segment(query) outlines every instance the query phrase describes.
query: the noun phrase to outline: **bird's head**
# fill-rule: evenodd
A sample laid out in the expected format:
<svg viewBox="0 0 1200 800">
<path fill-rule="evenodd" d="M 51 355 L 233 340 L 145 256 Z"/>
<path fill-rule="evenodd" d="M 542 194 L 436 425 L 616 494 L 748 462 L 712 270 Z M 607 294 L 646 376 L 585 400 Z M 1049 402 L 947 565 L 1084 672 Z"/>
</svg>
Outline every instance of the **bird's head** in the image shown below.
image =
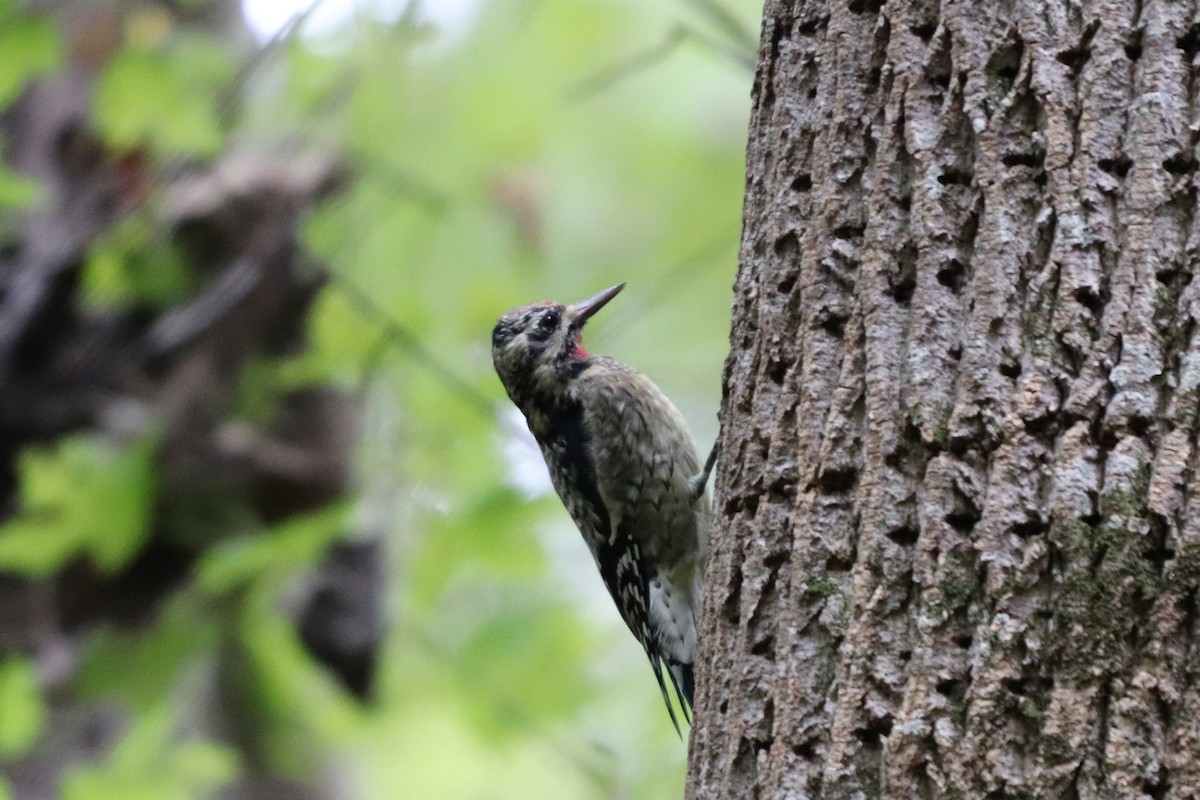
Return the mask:
<svg viewBox="0 0 1200 800">
<path fill-rule="evenodd" d="M 620 283 L 571 305 L 547 301 L 511 309 L 501 316 L 493 331 L 492 350 L 494 366 L 510 397 L 520 406 L 523 400 L 545 394 L 553 394 L 590 358 L 582 344 L 582 330 L 588 320 L 623 289 L 626 284 Z"/>
</svg>

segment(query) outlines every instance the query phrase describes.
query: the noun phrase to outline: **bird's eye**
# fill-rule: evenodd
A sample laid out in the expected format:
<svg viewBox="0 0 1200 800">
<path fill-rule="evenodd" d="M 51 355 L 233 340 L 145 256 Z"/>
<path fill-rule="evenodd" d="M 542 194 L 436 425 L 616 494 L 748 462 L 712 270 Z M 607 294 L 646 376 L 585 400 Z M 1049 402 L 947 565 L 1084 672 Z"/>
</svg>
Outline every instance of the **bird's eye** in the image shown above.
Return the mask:
<svg viewBox="0 0 1200 800">
<path fill-rule="evenodd" d="M 539 323 L 539 327 L 544 331 L 550 332 L 554 330 L 559 326 L 560 318 L 558 311 L 550 311 L 542 317 Z"/>
</svg>

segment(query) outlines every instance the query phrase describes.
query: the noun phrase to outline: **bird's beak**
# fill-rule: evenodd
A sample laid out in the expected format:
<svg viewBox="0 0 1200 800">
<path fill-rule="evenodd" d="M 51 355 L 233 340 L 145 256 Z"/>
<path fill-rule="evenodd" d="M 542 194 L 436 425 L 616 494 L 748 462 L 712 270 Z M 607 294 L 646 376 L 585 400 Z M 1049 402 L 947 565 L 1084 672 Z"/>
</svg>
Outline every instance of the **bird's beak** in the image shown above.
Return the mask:
<svg viewBox="0 0 1200 800">
<path fill-rule="evenodd" d="M 586 321 L 618 294 L 627 285 L 623 282 L 606 289 L 583 300 L 574 303 L 568 310 L 573 326 L 577 328 L 582 328 Z"/>
</svg>

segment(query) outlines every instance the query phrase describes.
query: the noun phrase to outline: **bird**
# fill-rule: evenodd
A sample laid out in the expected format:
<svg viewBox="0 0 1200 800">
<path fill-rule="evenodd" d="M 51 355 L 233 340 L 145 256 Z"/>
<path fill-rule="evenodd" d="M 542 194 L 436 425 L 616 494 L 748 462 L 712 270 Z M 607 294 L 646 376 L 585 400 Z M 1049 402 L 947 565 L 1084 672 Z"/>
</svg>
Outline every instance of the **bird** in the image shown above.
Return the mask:
<svg viewBox="0 0 1200 800">
<path fill-rule="evenodd" d="M 570 305 L 547 300 L 506 310 L 495 325 L 492 338 L 493 365 L 508 396 L 524 416 L 546 462 L 554 488 L 579 531 L 623 620 L 645 650 L 676 732 L 680 727 L 669 696 L 663 668 L 685 719 L 690 723 L 695 690 L 694 665 L 710 514 L 705 486 L 717 453 L 716 447 L 702 466 L 685 417 L 645 374 L 612 358 L 587 352 L 581 337 L 587 321 L 626 287 L 622 282 Z"/>
</svg>

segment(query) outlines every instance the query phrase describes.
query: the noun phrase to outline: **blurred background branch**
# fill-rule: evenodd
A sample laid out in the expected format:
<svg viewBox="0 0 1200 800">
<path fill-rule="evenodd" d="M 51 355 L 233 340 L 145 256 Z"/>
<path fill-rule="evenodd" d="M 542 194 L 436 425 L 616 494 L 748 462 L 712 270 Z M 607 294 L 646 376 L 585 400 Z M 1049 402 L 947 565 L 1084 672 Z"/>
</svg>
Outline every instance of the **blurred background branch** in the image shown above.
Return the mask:
<svg viewBox="0 0 1200 800">
<path fill-rule="evenodd" d="M 612 612 L 583 545 L 552 497 L 541 461 L 510 413 L 490 368 L 489 329 L 506 307 L 549 297 L 569 301 L 624 279 L 631 288 L 589 334 L 589 347 L 640 366 L 662 385 L 692 420 L 703 449 L 713 440 L 739 226 L 746 116 L 759 8 L 755 2 L 547 3 L 531 0 L 240 2 L 233 0 L 0 0 L 0 727 L 0 798 L 664 797 L 682 793 L 685 751 L 659 708 L 652 675 Z"/>
</svg>

